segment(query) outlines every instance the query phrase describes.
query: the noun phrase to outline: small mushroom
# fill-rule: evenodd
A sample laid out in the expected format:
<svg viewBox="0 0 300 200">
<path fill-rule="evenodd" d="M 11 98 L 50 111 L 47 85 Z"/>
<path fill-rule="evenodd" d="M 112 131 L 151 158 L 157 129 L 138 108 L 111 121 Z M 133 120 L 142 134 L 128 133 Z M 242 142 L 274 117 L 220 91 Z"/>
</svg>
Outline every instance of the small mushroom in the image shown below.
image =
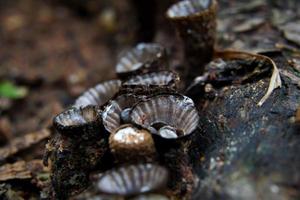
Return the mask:
<svg viewBox="0 0 300 200">
<path fill-rule="evenodd" d="M 152 164 L 140 164 L 138 165 L 131 165 L 113 169 L 103 174 L 97 182 L 96 180 L 96 186 L 99 192 L 106 194 L 115 195 L 125 196 L 125 197 L 144 194 L 147 193 L 152 193 L 158 191 L 162 191 L 165 189 L 168 178 L 168 171 L 163 167 L 158 165 Z"/>
<path fill-rule="evenodd" d="M 87 140 L 92 138 L 101 136 L 102 125 L 101 120 L 101 113 L 99 109 L 93 106 L 86 106 L 88 107 L 80 108 L 75 108 L 73 107 L 63 112 L 56 116 L 53 120 L 53 124 L 57 131 L 62 135 L 72 138 L 81 138 Z"/>
<path fill-rule="evenodd" d="M 136 104 L 132 109 L 130 115 L 132 122 L 146 129 L 150 130 L 153 134 L 157 135 L 162 138 L 167 139 L 179 139 L 187 136 L 193 133 L 197 128 L 199 121 L 199 116 L 196 108 L 192 100 L 188 97 L 178 94 L 161 94 L 149 98 Z"/>
<path fill-rule="evenodd" d="M 104 132 L 100 116 L 101 114 L 97 107 L 93 106 L 86 106 L 88 107 L 78 108 L 73 107 L 61 113 L 54 118 L 53 124 L 59 134 L 55 134 L 53 150 L 50 157 L 51 161 L 51 181 L 55 194 L 55 199 L 67 199 L 68 196 L 77 194 L 83 190 L 88 186 L 88 172 L 96 167 L 102 160 L 108 149 L 108 136 Z"/>
<path fill-rule="evenodd" d="M 159 161 L 165 165 L 170 171 L 170 177 L 171 181 L 169 183 L 170 188 L 177 190 L 182 181 L 182 177 L 186 177 L 184 182 L 189 186 L 193 182 L 191 174 L 192 174 L 192 169 L 188 162 L 190 159 L 189 154 L 187 153 L 190 146 L 194 145 L 193 143 L 198 136 L 198 125 L 200 118 L 193 102 L 190 98 L 179 94 L 159 94 L 138 103 L 132 108 L 130 116 L 133 123 L 146 129 L 152 133 L 156 149 L 159 156 Z"/>
<path fill-rule="evenodd" d="M 155 160 L 155 149 L 154 142 L 151 135 L 148 131 L 143 129 L 139 129 L 130 124 L 126 124 L 121 126 L 109 136 L 109 146 L 111 151 L 115 158 L 118 163 L 125 163 L 148 162 Z"/>
<path fill-rule="evenodd" d="M 116 72 L 121 79 L 127 78 L 132 75 L 136 74 L 156 71 L 160 69 L 165 69 L 168 67 L 166 55 L 166 51 L 165 50 L 161 45 L 152 43 L 141 43 L 137 45 L 137 46 L 130 50 L 122 54 L 121 55 L 119 60 L 116 66 Z"/>
<path fill-rule="evenodd" d="M 213 58 L 214 46 L 216 38 L 216 16 L 217 4 L 216 0 L 184 0 L 174 4 L 168 9 L 166 14 L 168 19 L 174 24 L 184 44 L 185 56 L 189 65 L 188 73 L 188 78 L 198 76 L 196 75 L 201 75 L 204 71 L 205 64 L 209 62 Z"/>
</svg>

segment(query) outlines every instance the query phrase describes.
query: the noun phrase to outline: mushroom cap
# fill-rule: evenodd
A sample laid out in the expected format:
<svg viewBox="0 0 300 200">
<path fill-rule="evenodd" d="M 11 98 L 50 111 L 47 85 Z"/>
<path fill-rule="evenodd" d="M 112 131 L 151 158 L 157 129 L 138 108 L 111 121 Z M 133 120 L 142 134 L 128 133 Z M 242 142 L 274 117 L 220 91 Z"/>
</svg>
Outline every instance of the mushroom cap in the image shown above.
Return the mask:
<svg viewBox="0 0 300 200">
<path fill-rule="evenodd" d="M 166 54 L 165 50 L 161 45 L 153 43 L 140 43 L 135 47 L 128 51 L 120 55 L 119 61 L 118 62 L 116 66 L 116 73 L 122 78 L 126 77 L 143 72 L 156 71 L 154 70 L 160 69 L 164 69 L 167 67 L 166 60 Z"/>
<path fill-rule="evenodd" d="M 133 123 L 138 125 L 165 139 L 175 139 L 183 137 L 189 135 L 195 131 L 198 125 L 200 117 L 196 108 L 193 101 L 188 97 L 178 94 L 159 94 L 161 95 L 156 95 L 138 103 L 132 108 L 130 116 Z"/>
<path fill-rule="evenodd" d="M 60 134 L 69 136 L 74 137 L 85 137 L 94 136 L 97 134 L 101 135 L 100 134 L 102 124 L 101 121 L 101 112 L 97 107 L 93 106 L 86 106 L 88 107 L 78 108 L 72 107 L 69 109 L 57 115 L 53 120 L 53 124 L 56 129 Z"/>
<path fill-rule="evenodd" d="M 123 82 L 122 86 L 134 86 L 138 85 L 155 86 L 164 86 L 175 87 L 179 80 L 179 77 L 177 73 L 170 71 L 156 71 L 158 72 L 147 73 L 134 76 L 128 79 L 127 81 Z"/>
<path fill-rule="evenodd" d="M 180 1 L 174 4 L 168 9 L 166 14 L 168 18 L 182 18 L 194 16 L 199 15 L 203 12 L 210 8 L 211 6 L 216 4 L 215 0 L 182 0 L 184 1 Z"/>
<path fill-rule="evenodd" d="M 101 106 L 105 104 L 106 103 L 117 94 L 119 90 L 121 85 L 121 81 L 119 80 L 110 80 L 98 84 L 95 86 L 89 89 L 76 99 L 74 106 L 78 108 L 80 107 L 84 107 L 90 105 L 96 105 Z"/>
<path fill-rule="evenodd" d="M 123 82 L 121 90 L 123 92 L 127 92 L 142 95 L 152 94 L 151 95 L 164 92 L 173 92 L 177 90 L 179 83 L 180 78 L 178 74 L 172 71 L 168 71 L 164 70 L 165 71 L 160 71 L 141 74 L 136 75 L 131 77 L 127 80 Z"/>
<path fill-rule="evenodd" d="M 168 180 L 168 173 L 167 169 L 161 166 L 153 164 L 140 164 L 134 165 L 125 166 L 107 171 L 108 172 L 104 173 L 96 183 L 97 189 L 101 192 L 107 194 L 127 196 L 137 195 L 140 194 L 153 192 L 161 190 L 166 187 L 166 184 Z"/>
</svg>

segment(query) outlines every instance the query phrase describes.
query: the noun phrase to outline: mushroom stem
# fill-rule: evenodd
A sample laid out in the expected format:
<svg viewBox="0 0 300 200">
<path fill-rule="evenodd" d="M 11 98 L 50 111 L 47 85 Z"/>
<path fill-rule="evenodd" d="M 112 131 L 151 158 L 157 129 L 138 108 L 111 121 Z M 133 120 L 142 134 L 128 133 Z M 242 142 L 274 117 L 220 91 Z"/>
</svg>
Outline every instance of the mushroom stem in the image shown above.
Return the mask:
<svg viewBox="0 0 300 200">
<path fill-rule="evenodd" d="M 185 57 L 187 61 L 188 67 L 187 77 L 190 81 L 195 76 L 203 74 L 204 70 L 204 66 L 212 59 L 214 50 L 214 46 L 216 38 L 216 18 L 217 4 L 216 0 L 185 0 L 177 3 L 170 7 L 167 12 L 167 17 L 174 25 L 179 35 L 182 40 L 184 45 Z"/>
</svg>

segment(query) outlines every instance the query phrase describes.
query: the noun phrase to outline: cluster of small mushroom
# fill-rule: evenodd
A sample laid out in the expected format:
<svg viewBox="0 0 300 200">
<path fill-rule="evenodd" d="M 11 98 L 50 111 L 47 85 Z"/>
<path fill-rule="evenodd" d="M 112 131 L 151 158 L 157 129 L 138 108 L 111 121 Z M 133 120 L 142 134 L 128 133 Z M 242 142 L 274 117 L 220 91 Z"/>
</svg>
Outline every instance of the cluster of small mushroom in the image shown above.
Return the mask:
<svg viewBox="0 0 300 200">
<path fill-rule="evenodd" d="M 78 194 L 92 182 L 100 194 L 108 195 L 115 197 L 138 199 L 142 195 L 141 199 L 168 199 L 170 195 L 169 190 L 173 188 L 176 183 L 182 179 L 188 183 L 186 174 L 190 169 L 187 152 L 193 136 L 198 133 L 199 115 L 192 99 L 179 93 L 178 89 L 179 75 L 173 71 L 169 70 L 168 61 L 165 49 L 159 44 L 142 43 L 121 55 L 116 66 L 116 72 L 119 79 L 102 82 L 94 87 L 89 89 L 78 98 L 72 107 L 55 117 L 53 123 L 57 133 L 47 146 L 48 156 L 51 160 L 52 176 L 52 184 L 56 199 L 64 199 L 71 195 Z M 206 21 L 206 15 L 215 11 L 215 0 L 186 0 L 176 4 L 169 9 L 167 13 L 168 18 L 173 21 L 183 36 L 187 33 L 191 39 L 187 40 L 196 48 L 185 51 L 195 57 L 195 52 L 200 52 L 205 48 L 209 50 L 207 59 L 211 58 L 212 45 L 200 46 L 195 43 L 214 43 L 214 35 L 206 37 L 194 35 L 193 32 L 201 32 L 205 29 L 215 27 L 203 26 L 194 26 L 194 21 L 214 26 L 214 22 Z M 90 180 L 88 176 L 96 171 L 102 172 L 97 179 Z M 192 21 L 188 27 L 191 32 L 181 31 L 187 27 L 182 27 L 186 21 Z M 189 186 L 186 186 L 185 191 L 190 190 Z"/>
<path fill-rule="evenodd" d="M 102 139 L 107 137 L 107 151 L 112 155 L 111 166 L 119 166 L 105 172 L 97 182 L 97 188 L 102 193 L 129 196 L 160 190 L 166 185 L 168 178 L 168 169 L 172 171 L 165 160 L 165 153 L 172 149 L 179 147 L 188 136 L 196 132 L 199 120 L 199 115 L 192 100 L 188 97 L 178 93 L 177 88 L 179 77 L 176 73 L 168 70 L 166 54 L 164 48 L 157 44 L 139 44 L 134 48 L 123 55 L 118 64 L 116 70 L 120 80 L 112 80 L 103 82 L 88 90 L 77 99 L 72 107 L 54 118 L 54 125 L 59 134 L 72 138 L 83 143 L 90 140 L 96 142 L 97 138 Z M 93 156 L 85 154 L 87 161 L 91 170 L 96 170 L 98 162 L 93 162 L 89 160 L 101 160 L 107 152 L 102 149 L 101 155 Z M 86 148 L 90 148 L 87 143 Z M 67 165 L 72 165 L 69 161 Z"/>
</svg>

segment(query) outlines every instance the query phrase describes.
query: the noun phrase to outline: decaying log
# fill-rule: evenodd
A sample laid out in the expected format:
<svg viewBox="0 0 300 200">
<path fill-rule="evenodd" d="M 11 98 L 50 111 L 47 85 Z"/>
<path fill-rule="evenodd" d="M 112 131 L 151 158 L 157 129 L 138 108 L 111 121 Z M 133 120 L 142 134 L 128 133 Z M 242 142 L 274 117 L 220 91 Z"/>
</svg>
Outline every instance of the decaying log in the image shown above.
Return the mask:
<svg viewBox="0 0 300 200">
<path fill-rule="evenodd" d="M 269 78 L 263 78 L 251 83 L 227 85 L 222 87 L 212 88 L 214 95 L 203 94 L 202 98 L 198 98 L 199 106 L 203 117 L 202 122 L 203 128 L 210 139 L 209 147 L 201 158 L 200 169 L 198 167 L 199 185 L 194 195 L 194 199 L 237 199 L 288 199 L 299 198 L 300 194 L 300 157 L 297 155 L 300 150 L 300 132 L 295 122 L 296 111 L 300 101 L 300 88 L 287 77 L 281 74 L 282 82 L 282 88 L 274 90 L 270 96 L 260 108 L 257 104 L 268 88 Z M 265 54 L 272 58 L 279 68 L 288 70 L 288 64 L 281 53 L 271 52 Z"/>
</svg>

